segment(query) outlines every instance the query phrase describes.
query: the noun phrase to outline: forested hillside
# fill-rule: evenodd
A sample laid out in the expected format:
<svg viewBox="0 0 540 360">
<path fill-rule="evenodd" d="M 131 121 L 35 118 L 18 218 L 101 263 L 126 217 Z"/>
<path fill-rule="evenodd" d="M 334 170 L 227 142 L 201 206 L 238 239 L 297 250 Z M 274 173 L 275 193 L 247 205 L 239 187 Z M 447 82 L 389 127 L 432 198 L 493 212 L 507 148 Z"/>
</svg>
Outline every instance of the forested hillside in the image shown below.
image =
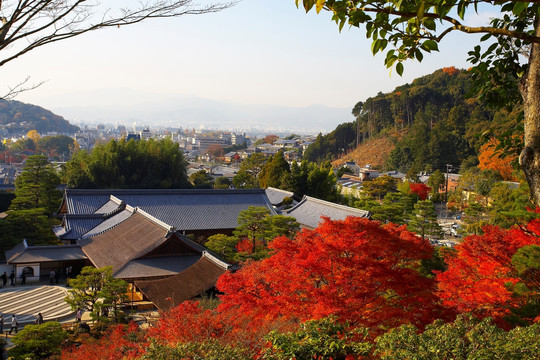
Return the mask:
<svg viewBox="0 0 540 360">
<path fill-rule="evenodd" d="M 521 119 L 522 110 L 520 106 L 510 111 L 490 108 L 471 93 L 472 81 L 470 72 L 451 67 L 439 70 L 429 75 L 416 79 L 412 83 L 397 87 L 393 92 L 386 94 L 381 93 L 355 105 L 352 111 L 357 121 L 339 125 L 334 131 L 326 135 L 319 135 L 315 142 L 305 152 L 306 158 L 311 161 L 334 160 L 342 154 L 356 148 L 357 143 L 365 143 L 368 139 L 388 138 L 396 145 L 385 160 L 383 168 L 407 171 L 412 167 L 419 171 L 426 170 L 445 169 L 447 164 L 458 166 L 464 162 L 476 161 L 479 147 L 489 139 L 488 133 L 499 134 L 508 129 L 516 127 Z M 371 161 L 364 159 L 360 163 Z"/>
<path fill-rule="evenodd" d="M 10 134 L 18 134 L 22 133 L 26 134 L 30 130 L 35 130 L 40 133 L 52 132 L 65 133 L 75 133 L 80 129 L 76 126 L 71 124 L 62 117 L 53 113 L 50 111 L 38 106 L 24 103 L 17 101 L 0 100 L 0 127 L 7 129 Z"/>
</svg>

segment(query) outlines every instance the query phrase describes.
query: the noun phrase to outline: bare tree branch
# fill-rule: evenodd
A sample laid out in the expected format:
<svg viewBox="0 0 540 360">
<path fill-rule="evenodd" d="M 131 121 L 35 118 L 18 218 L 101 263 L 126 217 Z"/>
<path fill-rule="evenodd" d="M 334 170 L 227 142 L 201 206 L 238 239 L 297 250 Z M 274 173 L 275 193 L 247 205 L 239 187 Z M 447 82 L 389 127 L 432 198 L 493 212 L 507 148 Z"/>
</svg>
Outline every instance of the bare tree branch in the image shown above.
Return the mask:
<svg viewBox="0 0 540 360">
<path fill-rule="evenodd" d="M 117 27 L 139 23 L 148 19 L 177 17 L 187 15 L 198 15 L 218 12 L 234 5 L 236 0 L 232 0 L 228 2 L 199 6 L 191 0 L 115 0 L 114 2 L 122 5 L 112 8 L 96 0 L 0 0 L 0 66 L 5 64 L 41 46 L 81 35 L 91 31 L 111 27 Z M 9 90 L 8 95 L 12 97 L 22 91 L 29 78 Z M 26 87 L 26 90 L 32 89 L 38 86 Z"/>
<path fill-rule="evenodd" d="M 10 100 L 14 98 L 19 94 L 23 92 L 35 89 L 45 83 L 46 82 L 42 81 L 37 83 L 29 83 L 30 79 L 29 75 L 25 79 L 14 86 L 8 86 L 8 90 L 6 94 L 0 95 L 0 99 L 5 100 Z"/>
</svg>

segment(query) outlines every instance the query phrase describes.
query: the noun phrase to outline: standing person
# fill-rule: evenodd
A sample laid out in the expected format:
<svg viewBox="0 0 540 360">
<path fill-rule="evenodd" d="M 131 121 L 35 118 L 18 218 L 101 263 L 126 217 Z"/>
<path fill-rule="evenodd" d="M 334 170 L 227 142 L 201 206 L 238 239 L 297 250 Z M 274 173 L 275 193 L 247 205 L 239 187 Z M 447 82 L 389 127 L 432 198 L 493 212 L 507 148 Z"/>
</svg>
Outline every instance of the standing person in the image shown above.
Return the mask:
<svg viewBox="0 0 540 360">
<path fill-rule="evenodd" d="M 13 314 L 11 320 L 11 328 L 9 332 L 9 334 L 11 334 L 13 330 L 14 328 L 15 330 L 15 334 L 17 334 L 18 330 L 18 321 L 15 314 Z"/>
<path fill-rule="evenodd" d="M 77 323 L 81 322 L 82 316 L 82 309 L 80 308 L 78 308 L 76 314 L 76 321 Z"/>
<path fill-rule="evenodd" d="M 3 314 L 0 314 L 0 334 L 3 333 L 3 329 L 4 321 Z"/>
<path fill-rule="evenodd" d="M 7 274 L 5 271 L 0 277 L 2 281 L 2 288 L 6 286 L 7 282 Z"/>
<path fill-rule="evenodd" d="M 41 313 L 38 313 L 38 315 L 36 319 L 35 324 L 39 325 L 43 324 L 43 317 Z"/>
<path fill-rule="evenodd" d="M 26 283 L 26 274 L 23 270 L 23 272 L 21 276 L 21 285 L 25 285 Z"/>
<path fill-rule="evenodd" d="M 15 276 L 14 271 L 12 271 L 9 277 L 11 282 L 11 286 L 15 286 Z"/>
<path fill-rule="evenodd" d="M 53 285 L 55 280 L 55 273 L 54 269 L 51 269 L 50 272 L 50 282 L 49 280 L 50 285 Z"/>
</svg>

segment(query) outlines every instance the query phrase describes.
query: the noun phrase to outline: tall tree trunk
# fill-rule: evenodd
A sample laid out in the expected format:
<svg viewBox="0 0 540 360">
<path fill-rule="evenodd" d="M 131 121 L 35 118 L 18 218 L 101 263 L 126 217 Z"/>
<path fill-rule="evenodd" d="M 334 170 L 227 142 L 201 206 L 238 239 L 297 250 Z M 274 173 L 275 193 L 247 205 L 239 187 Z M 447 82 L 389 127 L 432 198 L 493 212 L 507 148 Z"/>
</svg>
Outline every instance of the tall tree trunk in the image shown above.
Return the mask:
<svg viewBox="0 0 540 360">
<path fill-rule="evenodd" d="M 530 55 L 527 75 L 522 83 L 520 88 L 524 101 L 524 148 L 520 156 L 520 164 L 524 172 L 529 185 L 534 203 L 540 207 L 540 44 L 533 43 Z M 535 21 L 535 35 L 540 36 L 540 20 L 538 16 Z"/>
</svg>

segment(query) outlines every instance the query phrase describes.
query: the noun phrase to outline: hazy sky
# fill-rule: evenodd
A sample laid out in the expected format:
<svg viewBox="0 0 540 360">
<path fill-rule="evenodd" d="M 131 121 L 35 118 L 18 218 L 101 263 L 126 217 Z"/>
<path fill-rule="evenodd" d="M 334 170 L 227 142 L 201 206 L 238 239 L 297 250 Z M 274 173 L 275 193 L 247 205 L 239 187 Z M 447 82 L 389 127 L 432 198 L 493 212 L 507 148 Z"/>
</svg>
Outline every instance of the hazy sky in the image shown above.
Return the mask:
<svg viewBox="0 0 540 360">
<path fill-rule="evenodd" d="M 465 60 L 477 37 L 468 35 L 449 35 L 441 47 L 442 52 L 426 55 L 422 64 L 412 61 L 405 63 L 405 73 L 402 78 L 384 67 L 382 54 L 373 57 L 363 29 L 344 29 L 340 34 L 336 24 L 330 21 L 330 13 L 306 13 L 301 9 L 297 9 L 293 0 L 243 0 L 234 7 L 219 13 L 150 21 L 139 25 L 103 30 L 38 49 L 0 68 L 1 87 L 12 85 L 29 75 L 34 82 L 47 81 L 40 88 L 20 95 L 17 100 L 52 108 L 61 106 L 84 105 L 92 102 L 91 93 L 98 93 L 100 89 L 121 88 L 140 90 L 156 93 L 188 95 L 247 104 L 266 104 L 298 107 L 319 104 L 331 107 L 352 108 L 357 101 L 364 100 L 380 91 L 387 92 L 400 85 L 445 66 L 468 67 Z M 80 92 L 80 96 L 63 97 L 67 94 Z M 69 98 L 70 105 L 63 103 Z"/>
</svg>

